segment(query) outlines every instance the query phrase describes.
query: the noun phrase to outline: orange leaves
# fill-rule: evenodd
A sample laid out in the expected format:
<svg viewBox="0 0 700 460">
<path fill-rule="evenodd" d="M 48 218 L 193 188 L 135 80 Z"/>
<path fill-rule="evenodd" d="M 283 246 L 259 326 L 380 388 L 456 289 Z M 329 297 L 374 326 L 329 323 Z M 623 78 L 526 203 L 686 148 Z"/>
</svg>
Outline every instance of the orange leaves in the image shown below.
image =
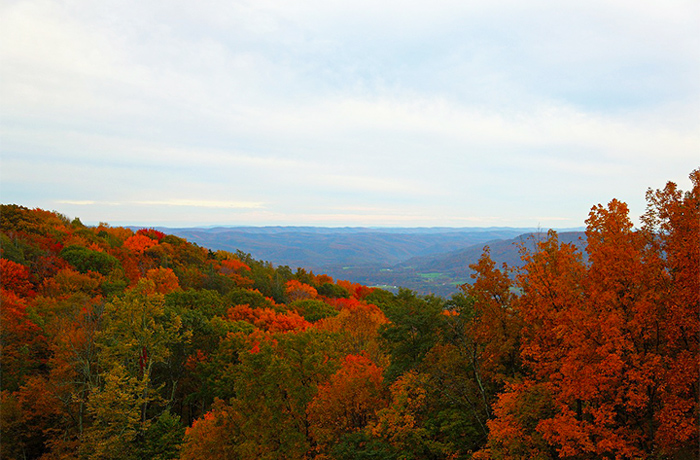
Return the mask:
<svg viewBox="0 0 700 460">
<path fill-rule="evenodd" d="M 240 273 L 244 271 L 250 272 L 250 267 L 243 262 L 237 259 L 227 259 L 221 261 L 221 265 L 220 272 L 227 275 L 234 273 Z"/>
<path fill-rule="evenodd" d="M 286 282 L 285 293 L 287 297 L 290 302 L 307 299 L 312 299 L 316 298 L 318 294 L 315 288 L 309 285 L 300 282 L 293 279 Z"/>
<path fill-rule="evenodd" d="M 228 319 L 232 321 L 246 321 L 265 331 L 274 332 L 293 332 L 305 330 L 311 326 L 303 317 L 294 312 L 279 313 L 272 309 L 266 308 L 258 308 L 254 309 L 246 305 L 238 305 L 228 309 Z"/>
<path fill-rule="evenodd" d="M 387 405 L 387 399 L 382 386 L 382 369 L 364 356 L 347 355 L 344 360 L 340 369 L 334 374 L 326 384 L 320 385 L 316 396 L 308 406 L 308 411 L 313 437 L 319 445 L 323 446 L 340 438 L 341 434 L 359 431 L 367 425 L 374 418 L 376 411 Z"/>
<path fill-rule="evenodd" d="M 526 459 L 539 458 L 552 458 L 548 454 L 551 449 L 540 432 L 536 429 L 540 420 L 546 419 L 554 414 L 554 407 L 551 400 L 551 395 L 546 385 L 527 380 L 523 383 L 507 385 L 505 392 L 501 393 L 493 409 L 496 418 L 488 422 L 489 432 L 488 448 L 480 458 Z"/>
<path fill-rule="evenodd" d="M 71 295 L 80 292 L 95 295 L 101 294 L 99 289 L 104 277 L 100 274 L 94 271 L 90 271 L 84 274 L 71 269 L 61 269 L 53 278 L 45 279 L 42 288 L 42 294 L 58 298 Z"/>
<path fill-rule="evenodd" d="M 165 268 L 159 267 L 160 268 L 151 269 L 146 272 L 146 278 L 154 282 L 155 286 L 155 292 L 162 294 L 167 294 L 176 290 L 180 289 L 179 280 L 173 271 L 169 268 Z"/>
<path fill-rule="evenodd" d="M 413 371 L 408 371 L 400 376 L 391 386 L 391 404 L 377 413 L 377 420 L 369 425 L 368 430 L 376 437 L 385 440 L 396 447 L 411 449 L 411 442 L 417 439 L 420 435 L 419 420 L 424 413 L 427 394 L 427 376 Z"/>
<path fill-rule="evenodd" d="M 249 288 L 253 286 L 254 281 L 246 276 L 251 270 L 248 265 L 236 258 L 232 257 L 220 261 L 218 270 L 220 274 L 224 275 L 233 280 L 236 286 L 240 287 Z"/>
<path fill-rule="evenodd" d="M 26 315 L 27 303 L 13 292 L 0 289 L 0 323 L 2 327 L 0 331 L 0 348 L 2 359 L 3 389 L 14 389 L 21 384 L 22 378 L 32 367 L 40 364 L 37 360 L 40 355 L 41 347 L 45 341 L 41 329 Z"/>
<path fill-rule="evenodd" d="M 353 283 L 348 281 L 342 280 L 337 280 L 336 284 L 346 289 L 355 299 L 362 300 L 368 295 L 376 289 L 362 285 L 358 283 Z"/>
<path fill-rule="evenodd" d="M 333 278 L 325 274 L 320 274 L 322 275 L 316 275 L 314 279 L 314 283 L 318 286 L 328 283 L 332 284 L 333 282 Z"/>
<path fill-rule="evenodd" d="M 521 330 L 521 321 L 517 313 L 516 297 L 512 289 L 512 282 L 509 276 L 511 271 L 506 267 L 497 269 L 489 254 L 488 246 L 477 264 L 470 266 L 475 272 L 472 276 L 474 280 L 473 284 L 464 286 L 465 292 L 474 299 L 474 318 L 470 325 L 468 333 L 474 345 L 473 360 L 488 377 L 497 380 L 514 371 L 512 364 L 517 361 L 518 348 Z M 511 369 L 506 369 L 505 363 L 511 363 Z"/>
<path fill-rule="evenodd" d="M 137 234 L 132 236 L 125 240 L 123 246 L 131 251 L 136 253 L 141 254 L 147 250 L 157 245 L 158 241 L 150 238 L 142 234 Z"/>
<path fill-rule="evenodd" d="M 355 299 L 348 299 L 340 298 L 332 300 L 331 304 L 335 305 L 340 311 L 338 315 L 323 319 L 316 324 L 319 329 L 332 332 L 342 332 L 345 337 L 345 345 L 350 352 L 355 354 L 366 353 L 377 362 L 381 362 L 377 343 L 380 326 L 389 322 L 383 312 L 375 305 L 362 302 Z"/>
<path fill-rule="evenodd" d="M 514 458 L 540 455 L 543 441 L 564 457 L 587 455 L 599 457 L 635 458 L 658 454 L 671 455 L 683 446 L 697 446 L 698 334 L 700 330 L 700 277 L 698 271 L 700 249 L 700 173 L 694 172 L 694 191 L 684 194 L 671 183 L 662 191 L 647 193 L 650 204 L 641 230 L 635 230 L 627 214 L 627 205 L 616 200 L 593 207 L 587 221 L 588 264 L 569 246 L 558 242 L 555 233 L 539 244 L 535 253 L 525 255 L 526 264 L 518 279 L 522 292 L 516 306 L 526 325 L 522 338 L 521 355 L 533 380 L 526 385 L 515 385 L 502 395 L 494 408 L 496 419 L 489 423 L 491 430 L 489 445 L 492 453 Z M 537 388 L 547 388 L 550 409 L 531 418 L 523 418 Z"/>
<path fill-rule="evenodd" d="M 166 236 L 163 232 L 150 228 L 147 229 L 145 228 L 137 230 L 137 235 L 141 235 L 146 236 L 154 240 L 159 241 Z"/>
<path fill-rule="evenodd" d="M 230 435 L 235 429 L 233 425 L 235 414 L 223 401 L 217 400 L 213 409 L 197 420 L 186 431 L 185 440 L 180 459 L 185 460 L 199 460 L 203 459 L 214 460 L 227 460 L 233 458 L 237 458 L 230 444 Z"/>
</svg>

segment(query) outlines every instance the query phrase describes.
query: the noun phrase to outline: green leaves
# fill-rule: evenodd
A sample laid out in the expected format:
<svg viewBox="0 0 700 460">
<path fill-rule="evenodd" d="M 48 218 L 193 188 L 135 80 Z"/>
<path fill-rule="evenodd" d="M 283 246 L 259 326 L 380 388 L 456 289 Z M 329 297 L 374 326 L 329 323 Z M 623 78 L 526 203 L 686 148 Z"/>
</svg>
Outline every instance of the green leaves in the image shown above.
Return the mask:
<svg viewBox="0 0 700 460">
<path fill-rule="evenodd" d="M 79 272 L 86 273 L 90 270 L 106 276 L 112 271 L 121 267 L 119 260 L 115 257 L 103 252 L 89 249 L 81 246 L 74 245 L 63 248 L 60 254 L 62 258 L 78 269 Z"/>
</svg>

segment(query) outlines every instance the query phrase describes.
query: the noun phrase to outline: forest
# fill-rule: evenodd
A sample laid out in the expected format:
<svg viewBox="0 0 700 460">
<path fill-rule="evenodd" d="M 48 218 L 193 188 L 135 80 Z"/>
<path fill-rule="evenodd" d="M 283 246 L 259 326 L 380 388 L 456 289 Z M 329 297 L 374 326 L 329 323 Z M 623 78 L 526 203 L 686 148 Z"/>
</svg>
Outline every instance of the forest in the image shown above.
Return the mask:
<svg viewBox="0 0 700 460">
<path fill-rule="evenodd" d="M 698 419 L 700 311 L 700 168 L 690 174 L 692 189 L 684 192 L 670 181 L 663 189 L 647 191 L 647 209 L 635 227 L 625 203 L 615 199 L 591 209 L 586 224 L 586 254 L 551 232 L 531 245 L 522 245 L 522 267 L 496 266 L 486 249 L 473 268 L 473 280 L 449 299 L 419 295 L 407 289 L 394 293 L 255 259 L 243 252 L 214 251 L 153 229 L 134 230 L 101 223 L 90 227 L 56 212 L 5 203 L 0 210 L 1 382 L 0 457 L 6 460 L 35 459 L 186 459 L 698 459 Z"/>
</svg>

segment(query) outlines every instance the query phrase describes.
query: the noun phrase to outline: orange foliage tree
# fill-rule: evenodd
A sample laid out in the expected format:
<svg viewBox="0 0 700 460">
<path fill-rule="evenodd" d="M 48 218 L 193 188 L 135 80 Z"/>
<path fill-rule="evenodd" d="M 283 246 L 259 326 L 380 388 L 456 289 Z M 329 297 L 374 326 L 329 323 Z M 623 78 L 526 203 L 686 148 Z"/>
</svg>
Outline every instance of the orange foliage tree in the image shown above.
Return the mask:
<svg viewBox="0 0 700 460">
<path fill-rule="evenodd" d="M 154 282 L 154 291 L 161 294 L 166 294 L 180 289 L 179 281 L 172 269 L 159 267 L 160 268 L 151 269 L 146 272 L 146 278 Z"/>
<path fill-rule="evenodd" d="M 157 245 L 158 241 L 151 238 L 143 234 L 137 234 L 132 236 L 125 240 L 123 246 L 131 251 L 141 254 L 148 249 L 153 247 Z"/>
<path fill-rule="evenodd" d="M 310 299 L 316 298 L 318 294 L 315 288 L 307 284 L 298 281 L 293 279 L 286 282 L 285 292 L 287 299 L 291 302 L 299 300 Z"/>
<path fill-rule="evenodd" d="M 648 458 L 657 453 L 692 457 L 698 454 L 697 405 L 700 286 L 698 275 L 700 228 L 700 172 L 691 174 L 693 191 L 683 194 L 671 183 L 662 191 L 648 192 L 649 206 L 642 229 L 634 230 L 625 204 L 613 199 L 607 207 L 595 206 L 587 219 L 588 266 L 572 246 L 559 243 L 554 234 L 539 244 L 537 252 L 528 255 L 520 283 L 522 290 L 519 309 L 525 323 L 521 355 L 532 383 L 512 386 L 500 398 L 495 409 L 497 418 L 491 422 L 490 451 L 494 458 L 512 457 L 519 438 L 522 457 L 541 455 L 568 458 Z M 540 412 L 529 418 L 521 412 L 528 406 L 522 402 L 536 398 Z M 526 446 L 522 445 L 522 439 L 536 440 Z M 552 450 L 541 449 L 543 439 Z"/>
<path fill-rule="evenodd" d="M 333 375 L 327 383 L 320 385 L 317 394 L 308 406 L 308 410 L 312 434 L 320 451 L 326 450 L 328 446 L 339 439 L 343 434 L 360 431 L 370 422 L 374 420 L 376 411 L 386 406 L 387 398 L 383 384 L 382 369 L 364 356 L 347 355 L 338 371 Z"/>
</svg>

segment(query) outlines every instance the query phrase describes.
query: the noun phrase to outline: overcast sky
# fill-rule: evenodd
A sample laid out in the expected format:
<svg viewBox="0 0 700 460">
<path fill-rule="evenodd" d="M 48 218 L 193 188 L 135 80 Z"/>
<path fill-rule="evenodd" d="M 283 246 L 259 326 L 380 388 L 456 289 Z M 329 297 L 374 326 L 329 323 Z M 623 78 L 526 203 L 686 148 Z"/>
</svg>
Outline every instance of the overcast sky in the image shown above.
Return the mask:
<svg viewBox="0 0 700 460">
<path fill-rule="evenodd" d="M 207 225 L 428 226 L 508 226 L 581 227 L 592 205 L 616 198 L 628 202 L 633 218 L 644 212 L 646 188 L 661 188 L 669 179 L 689 189 L 688 173 L 700 166 L 700 2 L 667 0 L 505 1 L 484 0 L 378 1 L 230 1 L 3 0 L 0 4 L 0 201 L 58 211 L 89 224 L 190 226 Z"/>
</svg>

